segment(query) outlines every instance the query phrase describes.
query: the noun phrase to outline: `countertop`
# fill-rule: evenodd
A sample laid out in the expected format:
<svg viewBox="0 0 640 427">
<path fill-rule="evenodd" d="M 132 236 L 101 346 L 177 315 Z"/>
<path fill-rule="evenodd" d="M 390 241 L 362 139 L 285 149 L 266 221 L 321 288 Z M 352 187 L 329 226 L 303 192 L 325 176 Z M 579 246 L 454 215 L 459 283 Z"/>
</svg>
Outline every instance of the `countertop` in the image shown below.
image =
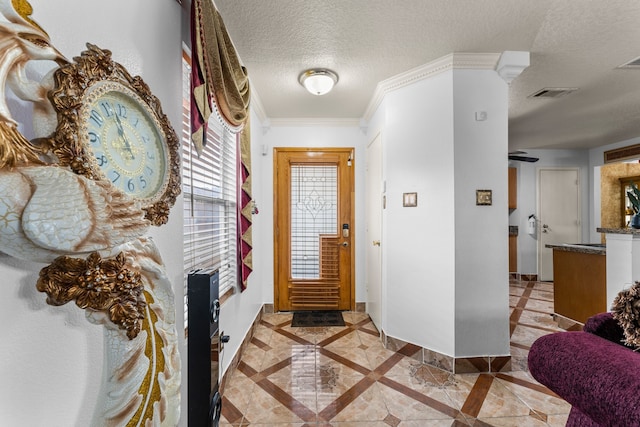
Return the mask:
<svg viewBox="0 0 640 427">
<path fill-rule="evenodd" d="M 640 229 L 628 228 L 597 228 L 596 231 L 600 233 L 621 234 L 627 234 L 640 235 Z"/>
<path fill-rule="evenodd" d="M 602 255 L 606 255 L 606 247 L 601 244 L 560 244 L 558 245 L 546 244 L 545 247 L 569 252 L 574 252 L 587 254 Z"/>
</svg>

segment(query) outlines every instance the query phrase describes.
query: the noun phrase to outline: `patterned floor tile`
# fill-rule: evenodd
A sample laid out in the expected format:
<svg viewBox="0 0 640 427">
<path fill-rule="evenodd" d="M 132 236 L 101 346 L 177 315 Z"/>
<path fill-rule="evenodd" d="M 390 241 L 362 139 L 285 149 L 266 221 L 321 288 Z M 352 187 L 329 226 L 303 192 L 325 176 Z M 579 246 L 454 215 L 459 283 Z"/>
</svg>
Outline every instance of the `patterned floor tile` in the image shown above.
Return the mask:
<svg viewBox="0 0 640 427">
<path fill-rule="evenodd" d="M 351 375 L 355 372 L 363 373 L 364 370 L 372 371 L 376 366 L 371 366 L 365 350 L 358 347 L 331 347 L 327 346 L 322 348 L 318 353 L 317 364 L 320 366 L 331 366 L 341 375 Z"/>
<path fill-rule="evenodd" d="M 549 427 L 562 427 L 566 426 L 567 421 L 568 417 L 568 413 L 566 414 L 548 416 L 547 423 Z"/>
<path fill-rule="evenodd" d="M 374 421 L 376 422 L 368 421 L 348 421 L 346 422 L 338 422 L 318 423 L 318 427 L 388 427 L 391 425 L 386 422 L 382 421 Z"/>
<path fill-rule="evenodd" d="M 483 419 L 483 417 L 477 420 L 485 424 L 477 424 L 479 425 L 499 427 L 546 427 L 549 425 L 547 423 L 534 417 L 530 416 L 523 416 L 519 417 L 496 417 Z"/>
<path fill-rule="evenodd" d="M 528 371 L 528 352 L 529 346 L 517 346 L 512 343 L 510 353 L 511 351 L 511 371 Z"/>
<path fill-rule="evenodd" d="M 369 361 L 370 365 L 375 369 L 382 365 L 393 356 L 396 354 L 396 353 L 383 347 L 381 342 L 376 346 L 372 346 L 364 350 Z"/>
<path fill-rule="evenodd" d="M 550 333 L 550 331 L 543 329 L 536 328 L 532 328 L 522 324 L 518 324 L 515 329 L 511 337 L 511 342 L 529 346 L 534 342 L 540 337 L 546 335 Z"/>
<path fill-rule="evenodd" d="M 542 327 L 554 332 L 562 330 L 554 320 L 552 315 L 548 313 L 543 313 L 535 311 L 522 310 L 520 317 L 520 323 L 524 323 L 529 324 L 533 326 Z"/>
<path fill-rule="evenodd" d="M 561 330 L 553 318 L 553 285 L 549 283 L 512 281 L 509 288 L 511 339 L 511 371 L 491 374 L 454 374 L 420 362 L 420 349 L 416 346 L 399 343 L 397 351 L 384 348 L 378 332 L 366 313 L 344 312 L 345 327 L 291 328 L 292 313 L 264 314 L 242 356 L 237 368 L 230 374 L 224 394 L 221 426 L 246 427 L 411 427 L 564 426 L 571 406 L 531 378 L 527 368 L 527 357 L 530 346 L 540 336 Z"/>
<path fill-rule="evenodd" d="M 262 324 L 259 324 L 256 328 L 254 332 L 254 338 L 267 345 L 269 345 L 273 333 L 273 329 Z"/>
<path fill-rule="evenodd" d="M 377 347 L 382 345 L 382 342 L 378 332 L 376 331 L 374 332 L 368 329 L 363 328 L 356 331 L 360 339 L 362 349 L 366 349 L 372 347 Z"/>
<path fill-rule="evenodd" d="M 288 366 L 267 377 L 272 384 L 278 387 L 291 397 L 302 404 L 307 408 L 315 413 L 317 412 L 317 400 L 318 388 L 316 376 L 314 372 L 307 376 L 305 372 L 301 373 L 293 366 Z"/>
<path fill-rule="evenodd" d="M 531 293 L 530 298 L 535 299 L 546 301 L 550 301 L 553 302 L 554 298 L 554 296 L 553 289 L 533 289 Z"/>
<path fill-rule="evenodd" d="M 542 312 L 549 313 L 553 313 L 553 300 L 530 299 L 527 303 L 527 308 L 531 310 L 536 310 Z"/>
<path fill-rule="evenodd" d="M 235 370 L 224 391 L 224 403 L 223 407 L 226 411 L 223 415 L 227 414 L 227 409 L 229 409 L 228 413 L 229 417 L 227 418 L 228 422 L 237 422 L 241 421 L 242 414 L 246 411 L 249 401 L 249 399 L 255 386 L 255 382 L 239 370 Z M 231 410 L 232 406 L 235 409 L 233 414 Z"/>
<path fill-rule="evenodd" d="M 250 402 L 244 416 L 244 424 L 265 423 L 298 423 L 311 422 L 315 423 L 316 418 L 314 409 L 309 409 L 300 402 L 288 395 L 284 390 L 267 380 L 263 379 L 254 388 L 250 398 Z"/>
<path fill-rule="evenodd" d="M 446 401 L 449 399 L 443 391 L 433 387 L 432 393 L 422 393 L 425 397 L 429 397 L 429 399 L 422 398 L 418 401 L 413 397 L 381 383 L 380 387 L 384 401 L 390 414 L 400 420 L 406 421 L 415 420 L 422 420 L 426 421 L 437 420 L 449 420 L 449 424 L 455 419 L 451 415 L 451 411 L 447 410 L 443 412 L 439 410 L 442 406 L 442 401 Z M 431 405 L 432 400 L 435 404 Z"/>
<path fill-rule="evenodd" d="M 449 384 L 443 387 L 447 394 L 457 405 L 465 416 L 477 418 L 513 416 L 527 416 L 530 412 L 530 408 L 515 395 L 508 390 L 505 386 L 495 381 L 494 376 L 487 374 L 461 374 L 459 375 L 454 375 L 454 380 Z"/>
<path fill-rule="evenodd" d="M 540 384 L 527 372 L 522 371 L 520 372 L 513 372 L 506 374 L 497 374 L 497 380 L 519 397 L 523 401 L 533 410 L 537 413 L 542 415 L 546 418 L 550 415 L 565 414 L 570 411 L 570 406 L 568 403 Z"/>
<path fill-rule="evenodd" d="M 452 420 L 429 420 L 428 423 L 423 420 L 406 420 L 408 421 L 403 421 L 396 427 L 423 427 L 427 426 L 432 427 L 452 427 Z"/>
<path fill-rule="evenodd" d="M 389 414 L 380 390 L 379 385 L 365 377 L 352 386 L 347 392 L 340 396 L 333 402 L 323 409 L 319 411 L 319 418 L 332 422 L 343 422 L 355 420 L 364 421 L 384 421 Z M 343 381 L 350 381 L 349 377 Z M 320 408 L 320 397 L 318 404 Z"/>
<path fill-rule="evenodd" d="M 448 396 L 445 391 L 434 385 L 430 386 L 414 384 L 405 385 L 395 380 L 386 379 L 380 382 L 383 397 L 390 414 L 401 420 L 448 420 L 451 422 L 459 415 L 459 411 L 455 408 L 455 404 Z"/>
<path fill-rule="evenodd" d="M 347 329 L 339 332 L 331 336 L 327 336 L 322 340 L 317 343 L 327 349 L 340 348 L 355 348 L 362 345 L 359 335 L 356 330 L 351 330 Z"/>
<path fill-rule="evenodd" d="M 372 385 L 374 381 L 368 380 L 364 375 L 360 374 L 347 377 L 339 377 L 332 374 L 333 381 L 329 378 L 322 379 L 317 380 L 319 384 L 317 396 L 317 405 L 320 412 L 324 411 L 321 417 L 322 420 L 331 421 L 335 416 L 339 412 L 355 398 L 358 394 Z M 327 374 L 331 375 L 331 371 Z"/>
</svg>

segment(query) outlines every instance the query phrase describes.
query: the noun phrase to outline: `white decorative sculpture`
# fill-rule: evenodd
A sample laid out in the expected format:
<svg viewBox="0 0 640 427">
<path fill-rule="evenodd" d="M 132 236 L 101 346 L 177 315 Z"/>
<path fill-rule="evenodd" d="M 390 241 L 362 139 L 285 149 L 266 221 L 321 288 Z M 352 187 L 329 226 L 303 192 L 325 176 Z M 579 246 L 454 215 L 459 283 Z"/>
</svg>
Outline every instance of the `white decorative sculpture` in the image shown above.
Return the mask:
<svg viewBox="0 0 640 427">
<path fill-rule="evenodd" d="M 122 66 L 111 61 L 110 52 L 92 46 L 72 63 L 53 47 L 46 32 L 30 19 L 31 7 L 26 0 L 0 0 L 0 12 L 10 22 L 0 23 L 0 250 L 22 260 L 51 263 L 41 270 L 37 288 L 48 295 L 48 304 L 59 305 L 72 301 L 85 310 L 89 321 L 105 325 L 105 365 L 98 407 L 91 423 L 95 426 L 176 426 L 179 420 L 181 372 L 175 321 L 174 294 L 160 255 L 152 240 L 143 236 L 151 225 L 163 225 L 180 190 L 178 140 L 157 100 L 139 77 L 131 77 Z M 51 134 L 30 143 L 19 131 L 6 103 L 6 85 L 17 97 L 34 103 L 34 115 L 48 123 L 57 123 Z M 24 73 L 25 64 L 32 60 L 52 60 L 60 64 L 51 81 L 46 83 L 29 80 Z M 153 179 L 159 183 L 153 191 L 139 192 Z M 142 157 L 160 156 L 139 169 Z M 97 124 L 88 132 L 87 122 L 91 117 Z M 127 182 L 120 186 L 116 179 L 127 175 Z M 110 169 L 100 168 L 107 159 Z M 150 145 L 156 150 L 144 152 Z M 118 177 L 109 176 L 114 170 Z"/>
</svg>

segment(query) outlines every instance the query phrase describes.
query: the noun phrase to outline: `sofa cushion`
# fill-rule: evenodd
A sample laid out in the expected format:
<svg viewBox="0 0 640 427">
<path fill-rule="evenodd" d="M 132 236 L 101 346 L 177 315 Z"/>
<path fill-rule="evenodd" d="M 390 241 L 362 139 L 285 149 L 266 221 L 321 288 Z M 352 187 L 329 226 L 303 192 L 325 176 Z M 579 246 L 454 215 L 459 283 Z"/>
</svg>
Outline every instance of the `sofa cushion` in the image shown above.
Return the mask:
<svg viewBox="0 0 640 427">
<path fill-rule="evenodd" d="M 610 312 L 604 312 L 593 316 L 588 319 L 583 328 L 583 331 L 594 334 L 613 342 L 624 345 L 624 332 L 618 321 L 613 318 L 613 314 Z"/>
<path fill-rule="evenodd" d="M 562 332 L 543 336 L 536 340 L 529 351 L 528 359 L 530 372 L 535 379 L 549 388 L 597 424 L 603 425 L 632 426 L 640 426 L 640 355 L 630 349 L 590 333 L 581 332 Z"/>
</svg>

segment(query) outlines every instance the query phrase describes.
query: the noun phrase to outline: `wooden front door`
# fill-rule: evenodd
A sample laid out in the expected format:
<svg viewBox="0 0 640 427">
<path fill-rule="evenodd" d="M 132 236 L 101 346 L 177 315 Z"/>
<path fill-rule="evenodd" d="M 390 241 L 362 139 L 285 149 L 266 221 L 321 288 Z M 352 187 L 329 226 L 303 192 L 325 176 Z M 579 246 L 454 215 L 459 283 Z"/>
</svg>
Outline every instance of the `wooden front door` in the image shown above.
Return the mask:
<svg viewBox="0 0 640 427">
<path fill-rule="evenodd" d="M 354 214 L 352 206 L 354 197 L 353 148 L 276 148 L 274 159 L 274 256 L 275 290 L 274 307 L 276 311 L 321 310 L 354 310 L 355 306 L 353 263 L 354 255 Z"/>
</svg>

